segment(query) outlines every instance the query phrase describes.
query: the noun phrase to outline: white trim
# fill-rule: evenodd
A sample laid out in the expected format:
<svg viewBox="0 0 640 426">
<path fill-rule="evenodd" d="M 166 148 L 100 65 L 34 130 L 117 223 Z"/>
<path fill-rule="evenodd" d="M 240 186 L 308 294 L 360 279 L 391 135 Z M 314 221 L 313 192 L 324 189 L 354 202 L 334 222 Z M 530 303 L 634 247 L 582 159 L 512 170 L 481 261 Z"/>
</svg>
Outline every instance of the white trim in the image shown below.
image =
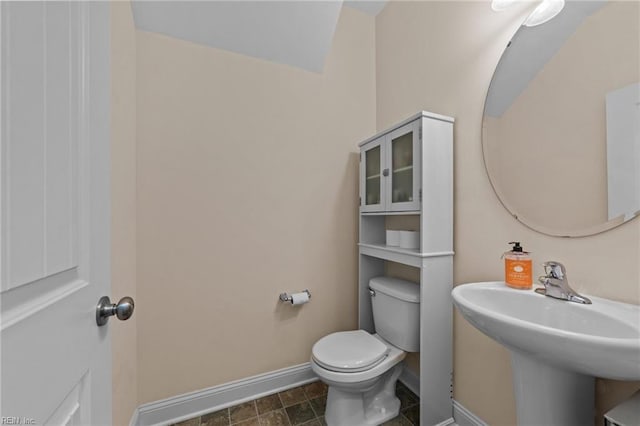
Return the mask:
<svg viewBox="0 0 640 426">
<path fill-rule="evenodd" d="M 310 362 L 243 379 L 217 386 L 141 405 L 136 411 L 132 420 L 132 426 L 164 426 L 212 412 L 278 392 L 319 380 L 311 369 Z"/>
<path fill-rule="evenodd" d="M 406 387 L 416 395 L 420 397 L 420 376 L 414 372 L 408 369 L 405 362 L 405 367 L 399 379 Z M 453 417 L 451 417 L 433 426 L 455 426 L 455 421 Z"/>
<path fill-rule="evenodd" d="M 408 369 L 405 362 L 405 367 L 400 377 L 399 376 L 399 381 L 403 383 L 408 389 L 412 391 L 415 395 L 420 396 L 420 377 L 414 372 Z"/>
<path fill-rule="evenodd" d="M 435 426 L 489 426 L 485 422 L 458 402 L 456 400 L 452 400 L 453 404 L 453 417 L 442 422 Z M 414 372 L 410 370 L 405 365 L 405 367 L 399 379 L 404 385 L 416 395 L 420 396 L 420 377 Z"/>
<path fill-rule="evenodd" d="M 455 122 L 455 118 L 435 113 L 425 111 L 421 111 L 387 129 L 378 133 L 375 135 L 359 143 L 357 147 L 361 147 L 369 142 L 387 134 L 390 133 L 396 129 L 405 125 L 417 119 L 422 117 L 426 117 L 442 121 L 453 123 Z"/>
<path fill-rule="evenodd" d="M 312 372 L 309 362 L 299 365 L 239 380 L 221 385 L 141 405 L 134 412 L 128 426 L 162 426 L 167 425 L 215 411 L 318 380 L 316 375 Z M 485 422 L 458 402 L 453 399 L 453 419 L 448 419 L 436 426 L 489 426 Z M 399 380 L 419 397 L 420 377 L 406 367 Z"/>
<path fill-rule="evenodd" d="M 458 426 L 453 418 L 451 418 L 444 420 L 444 421 L 437 424 L 434 426 Z"/>
<path fill-rule="evenodd" d="M 19 303 L 5 310 L 3 314 L 3 320 L 0 326 L 0 331 L 3 331 L 16 324 L 48 308 L 64 299 L 88 286 L 89 282 L 79 279 L 75 279 L 50 292 L 44 291 L 23 303 Z M 75 270 L 71 270 L 60 273 L 58 277 L 50 276 L 45 278 L 49 278 L 48 285 L 52 287 L 63 280 L 74 277 Z"/>
<path fill-rule="evenodd" d="M 467 409 L 454 399 L 453 402 L 453 414 L 455 421 L 458 426 L 487 426 L 489 425 L 473 413 Z"/>
<path fill-rule="evenodd" d="M 141 408 L 137 407 L 136 408 L 133 413 L 133 414 L 129 423 L 129 426 L 137 426 L 139 423 L 140 409 Z"/>
</svg>

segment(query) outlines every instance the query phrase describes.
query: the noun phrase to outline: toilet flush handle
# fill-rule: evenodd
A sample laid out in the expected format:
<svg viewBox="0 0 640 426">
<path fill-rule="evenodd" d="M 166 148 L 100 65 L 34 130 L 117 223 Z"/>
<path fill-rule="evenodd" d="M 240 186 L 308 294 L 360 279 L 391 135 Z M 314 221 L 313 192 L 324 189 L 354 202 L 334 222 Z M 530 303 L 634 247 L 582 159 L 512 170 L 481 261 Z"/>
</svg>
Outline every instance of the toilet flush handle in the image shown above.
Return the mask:
<svg viewBox="0 0 640 426">
<path fill-rule="evenodd" d="M 371 297 L 375 297 L 376 295 L 376 294 L 375 290 L 371 289 L 369 289 L 370 295 Z"/>
</svg>

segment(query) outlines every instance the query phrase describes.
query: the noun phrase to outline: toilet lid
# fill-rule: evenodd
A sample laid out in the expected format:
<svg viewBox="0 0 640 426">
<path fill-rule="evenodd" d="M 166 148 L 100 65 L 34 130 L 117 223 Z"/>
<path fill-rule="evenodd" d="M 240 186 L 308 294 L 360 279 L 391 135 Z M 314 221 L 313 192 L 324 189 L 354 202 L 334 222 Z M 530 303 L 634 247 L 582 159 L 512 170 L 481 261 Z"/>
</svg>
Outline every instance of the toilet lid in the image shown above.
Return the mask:
<svg viewBox="0 0 640 426">
<path fill-rule="evenodd" d="M 325 336 L 315 343 L 312 349 L 312 355 L 314 360 L 323 367 L 329 370 L 343 372 L 357 372 L 369 369 L 383 360 L 389 350 L 387 346 L 375 337 L 363 330 L 354 330 L 356 331 L 338 332 Z"/>
</svg>

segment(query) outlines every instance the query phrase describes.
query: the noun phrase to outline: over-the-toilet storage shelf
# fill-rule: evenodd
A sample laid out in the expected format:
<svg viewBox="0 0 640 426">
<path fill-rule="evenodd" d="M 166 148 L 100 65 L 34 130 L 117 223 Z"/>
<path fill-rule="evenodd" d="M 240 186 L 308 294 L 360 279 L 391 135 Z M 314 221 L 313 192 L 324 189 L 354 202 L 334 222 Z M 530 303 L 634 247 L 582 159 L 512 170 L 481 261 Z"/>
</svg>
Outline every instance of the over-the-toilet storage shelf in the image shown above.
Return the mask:
<svg viewBox="0 0 640 426">
<path fill-rule="evenodd" d="M 359 288 L 359 328 L 374 332 L 374 328 L 368 284 L 371 277 L 385 275 L 385 262 L 395 262 L 419 269 L 421 291 L 420 396 L 420 425 L 437 425 L 452 418 L 452 307 L 451 296 L 453 271 L 453 118 L 423 111 L 360 143 Z M 406 249 L 385 245 L 387 220 L 396 215 L 416 216 L 412 222 L 419 223 L 420 249 Z"/>
</svg>

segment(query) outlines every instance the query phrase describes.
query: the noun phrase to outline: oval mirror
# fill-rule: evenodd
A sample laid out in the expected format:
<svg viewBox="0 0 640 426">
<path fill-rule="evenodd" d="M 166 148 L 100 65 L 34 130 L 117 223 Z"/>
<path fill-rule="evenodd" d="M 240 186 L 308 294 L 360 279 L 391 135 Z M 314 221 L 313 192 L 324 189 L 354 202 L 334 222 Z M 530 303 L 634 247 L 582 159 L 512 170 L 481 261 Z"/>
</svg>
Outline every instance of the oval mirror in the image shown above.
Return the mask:
<svg viewBox="0 0 640 426">
<path fill-rule="evenodd" d="M 634 1 L 567 1 L 561 13 L 550 21 L 535 27 L 520 27 L 503 54 L 492 79 L 485 105 L 482 137 L 485 166 L 494 190 L 503 204 L 515 218 L 536 231 L 555 236 L 585 236 L 605 231 L 640 216 L 640 2 Z"/>
</svg>

